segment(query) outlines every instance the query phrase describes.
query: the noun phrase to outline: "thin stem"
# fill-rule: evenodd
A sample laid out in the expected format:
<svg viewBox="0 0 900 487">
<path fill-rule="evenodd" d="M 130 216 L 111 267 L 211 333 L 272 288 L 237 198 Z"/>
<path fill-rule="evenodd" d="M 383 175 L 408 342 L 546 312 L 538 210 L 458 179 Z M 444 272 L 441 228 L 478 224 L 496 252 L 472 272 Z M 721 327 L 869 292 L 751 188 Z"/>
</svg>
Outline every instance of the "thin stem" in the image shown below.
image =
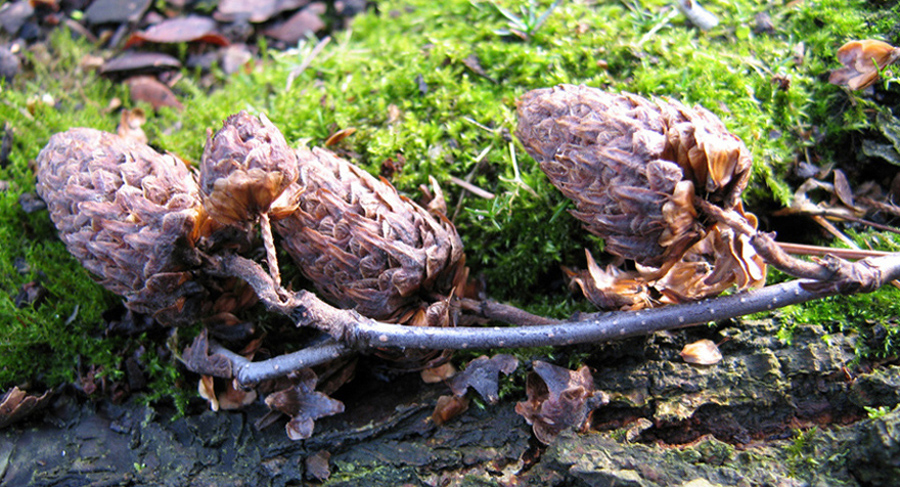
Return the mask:
<svg viewBox="0 0 900 487">
<path fill-rule="evenodd" d="M 280 272 L 277 260 L 277 251 L 274 243 L 274 239 L 270 219 L 267 213 L 260 214 L 260 222 L 261 232 L 266 253 L 267 265 L 271 276 L 276 287 L 280 287 L 281 283 Z"/>
</svg>

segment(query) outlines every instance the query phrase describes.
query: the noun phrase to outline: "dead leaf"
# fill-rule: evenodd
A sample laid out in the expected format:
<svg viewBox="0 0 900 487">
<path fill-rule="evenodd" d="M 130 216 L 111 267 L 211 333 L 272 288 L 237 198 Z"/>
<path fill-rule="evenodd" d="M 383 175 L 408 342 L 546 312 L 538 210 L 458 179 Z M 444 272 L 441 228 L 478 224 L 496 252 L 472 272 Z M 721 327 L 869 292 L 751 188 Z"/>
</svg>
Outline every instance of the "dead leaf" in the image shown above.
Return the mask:
<svg viewBox="0 0 900 487">
<path fill-rule="evenodd" d="M 332 146 L 338 143 L 344 139 L 355 133 L 357 129 L 352 127 L 348 127 L 337 131 L 327 138 L 325 142 L 325 146 Z"/>
<path fill-rule="evenodd" d="M 126 83 L 129 87 L 132 100 L 136 102 L 145 102 L 149 104 L 156 110 L 165 107 L 170 107 L 180 111 L 184 107 L 168 86 L 158 81 L 155 77 L 149 76 L 135 76 L 127 80 Z"/>
<path fill-rule="evenodd" d="M 186 17 L 165 20 L 143 31 L 133 33 L 126 42 L 124 48 L 128 48 L 141 45 L 146 42 L 159 43 L 201 42 L 221 46 L 229 46 L 229 41 L 216 31 L 217 23 L 214 19 L 194 15 Z"/>
<path fill-rule="evenodd" d="M 117 133 L 121 138 L 129 139 L 142 144 L 148 144 L 148 139 L 141 126 L 146 122 L 146 116 L 142 108 L 136 108 L 133 110 L 122 110 L 120 118 L 120 122 L 117 128 Z"/>
<path fill-rule="evenodd" d="M 843 203 L 850 208 L 855 209 L 853 192 L 846 176 L 840 169 L 834 169 L 834 191 L 836 195 L 840 200 Z"/>
<path fill-rule="evenodd" d="M 27 394 L 25 390 L 14 387 L 5 393 L 0 401 L 0 430 L 24 419 L 29 415 L 39 410 L 48 404 L 51 397 L 51 391 L 47 391 L 43 394 L 39 396 Z"/>
<path fill-rule="evenodd" d="M 488 75 L 481 65 L 478 57 L 474 54 L 471 54 L 463 60 L 463 64 L 470 70 L 475 74 L 495 84 L 496 84 L 496 81 Z"/>
<path fill-rule="evenodd" d="M 331 455 L 327 450 L 321 450 L 306 458 L 305 463 L 307 473 L 315 479 L 319 481 L 326 481 L 330 476 L 330 470 L 329 463 Z"/>
<path fill-rule="evenodd" d="M 344 412 L 344 405 L 339 401 L 335 400 L 320 392 L 314 391 L 317 381 L 316 374 L 310 369 L 303 369 L 292 376 L 295 385 L 269 395 L 265 400 L 268 407 L 274 409 L 291 416 L 291 420 L 285 426 L 288 437 L 293 440 L 308 439 L 313 434 L 314 420 L 324 417 Z"/>
<path fill-rule="evenodd" d="M 201 332 L 194 340 L 191 346 L 186 347 L 182 353 L 182 360 L 188 369 L 199 374 L 232 379 L 233 375 L 233 364 L 228 358 L 220 354 L 209 354 L 208 331 L 204 328 Z"/>
<path fill-rule="evenodd" d="M 509 376 L 518 366 L 518 360 L 510 354 L 499 354 L 489 359 L 485 356 L 478 357 L 470 362 L 464 371 L 457 375 L 447 383 L 455 395 L 464 396 L 469 387 L 475 389 L 484 399 L 493 404 L 499 400 L 498 385 L 500 372 Z"/>
<path fill-rule="evenodd" d="M 286 21 L 264 30 L 263 33 L 267 36 L 292 45 L 324 28 L 325 24 L 321 19 L 319 13 L 308 7 L 299 11 L 293 15 Z"/>
<path fill-rule="evenodd" d="M 444 424 L 451 419 L 466 411 L 469 405 L 469 399 L 463 396 L 451 395 L 445 395 L 439 397 L 431 417 L 434 424 L 440 426 Z"/>
<path fill-rule="evenodd" d="M 873 84 L 878 78 L 878 70 L 882 69 L 900 59 L 900 50 L 887 43 L 877 40 L 868 39 L 850 41 L 842 46 L 837 53 L 838 61 L 845 66 L 830 73 L 829 82 L 838 85 L 846 85 L 852 90 L 857 90 L 865 88 Z"/>
<path fill-rule="evenodd" d="M 180 69 L 182 65 L 179 60 L 171 56 L 165 54 L 149 52 L 140 52 L 128 51 L 120 55 L 107 61 L 103 65 L 100 69 L 101 74 L 147 73 L 165 70 Z"/>
<path fill-rule="evenodd" d="M 134 0 L 130 1 L 114 0 L 94 0 L 84 12 L 84 20 L 93 25 L 104 24 L 120 24 L 128 22 L 134 23 L 141 19 L 144 13 L 150 6 L 151 0 Z"/>
<path fill-rule="evenodd" d="M 536 438 L 544 444 L 550 444 L 564 429 L 581 429 L 585 427 L 593 410 L 609 401 L 608 396 L 604 393 L 596 391 L 591 374 L 587 366 L 582 366 L 576 372 L 541 361 L 533 362 L 534 372 L 529 374 L 526 383 L 527 401 L 517 403 L 515 409 L 533 428 Z"/>
<path fill-rule="evenodd" d="M 714 365 L 721 361 L 723 357 L 717 345 L 709 339 L 703 339 L 686 345 L 680 353 L 683 360 L 689 364 L 700 365 Z"/>
<path fill-rule="evenodd" d="M 310 0 L 220 0 L 216 11 L 213 17 L 220 22 L 232 22 L 238 20 L 245 20 L 252 23 L 258 23 L 267 21 L 276 15 L 282 12 L 302 7 L 308 4 Z"/>
</svg>

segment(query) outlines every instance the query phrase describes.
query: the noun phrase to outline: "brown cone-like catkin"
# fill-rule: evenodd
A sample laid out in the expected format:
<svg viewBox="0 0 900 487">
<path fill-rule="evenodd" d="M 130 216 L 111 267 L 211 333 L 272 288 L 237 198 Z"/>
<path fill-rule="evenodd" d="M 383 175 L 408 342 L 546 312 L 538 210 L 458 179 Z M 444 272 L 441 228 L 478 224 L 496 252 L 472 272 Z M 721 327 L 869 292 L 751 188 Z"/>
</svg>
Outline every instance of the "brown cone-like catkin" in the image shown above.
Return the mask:
<svg viewBox="0 0 900 487">
<path fill-rule="evenodd" d="M 86 128 L 76 128 L 53 136 L 37 158 L 37 191 L 47 204 L 51 218 L 68 249 L 109 291 L 125 296 L 127 305 L 135 311 L 154 315 L 163 324 L 187 323 L 195 319 L 207 291 L 193 280 L 192 273 L 201 263 L 195 247 L 205 217 L 196 181 L 187 166 L 173 156 L 159 154 L 148 146 L 108 133 Z"/>
<path fill-rule="evenodd" d="M 433 296 L 449 296 L 465 278 L 463 245 L 453 225 L 444 215 L 434 215 L 400 194 L 387 181 L 378 179 L 328 151 L 316 148 L 297 150 L 300 169 L 298 184 L 301 189 L 298 209 L 275 223 L 275 229 L 281 235 L 283 246 L 322 295 L 340 307 L 354 309 L 368 317 L 418 325 L 447 326 L 449 318 L 446 302 Z"/>
<path fill-rule="evenodd" d="M 574 216 L 583 222 L 588 231 L 605 239 L 606 251 L 652 269 L 620 275 L 591 264 L 591 271 L 574 280 L 601 307 L 644 307 L 651 299 L 642 290 L 623 302 L 617 288 L 642 289 L 645 284 L 655 284 L 668 300 L 694 299 L 718 293 L 734 283 L 740 287 L 759 284 L 765 268 L 747 243 L 715 226 L 708 227 L 699 220 L 695 202 L 699 198 L 742 213 L 740 196 L 749 179 L 752 162 L 748 149 L 714 114 L 700 107 L 689 108 L 674 100 L 648 100 L 633 94 L 615 94 L 583 86 L 564 85 L 527 92 L 518 103 L 519 122 L 516 134 L 531 156 L 536 159 L 554 186 L 575 203 Z M 665 273 L 675 266 L 684 279 L 665 278 Z M 689 282 L 685 277 L 695 271 Z"/>
<path fill-rule="evenodd" d="M 203 198 L 203 205 L 212 218 L 224 224 L 236 224 L 254 221 L 262 214 L 268 213 L 273 204 L 298 177 L 297 158 L 279 130 L 263 114 L 258 118 L 242 111 L 225 119 L 221 129 L 213 135 L 209 136 L 200 163 L 200 186 Z"/>
</svg>

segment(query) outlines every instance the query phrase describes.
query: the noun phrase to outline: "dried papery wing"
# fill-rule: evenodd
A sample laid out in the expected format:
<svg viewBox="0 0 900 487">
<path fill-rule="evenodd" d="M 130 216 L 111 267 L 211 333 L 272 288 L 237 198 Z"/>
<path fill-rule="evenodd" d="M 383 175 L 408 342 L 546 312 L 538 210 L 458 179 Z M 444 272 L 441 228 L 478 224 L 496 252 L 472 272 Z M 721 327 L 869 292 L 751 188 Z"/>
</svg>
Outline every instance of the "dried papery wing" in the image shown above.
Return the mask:
<svg viewBox="0 0 900 487">
<path fill-rule="evenodd" d="M 188 369 L 199 374 L 224 378 L 229 378 L 233 377 L 233 364 L 228 358 L 220 354 L 209 354 L 209 348 L 208 333 L 205 327 L 201 332 L 194 340 L 191 345 L 185 348 L 182 353 L 182 360 Z"/>
<path fill-rule="evenodd" d="M 829 83 L 848 86 L 852 90 L 860 90 L 872 85 L 878 78 L 878 70 L 896 62 L 900 57 L 900 50 L 887 43 L 877 40 L 867 39 L 847 42 L 837 52 L 838 61 L 845 66 L 830 73 Z"/>
<path fill-rule="evenodd" d="M 344 412 L 344 404 L 314 390 L 318 379 L 311 369 L 303 369 L 293 377 L 294 385 L 285 389 L 269 395 L 265 400 L 270 409 L 275 409 L 292 417 L 286 425 L 287 434 L 290 439 L 297 440 L 309 438 L 312 434 L 315 420 L 324 417 Z"/>
<path fill-rule="evenodd" d="M 709 339 L 703 339 L 686 345 L 680 353 L 680 355 L 685 362 L 697 365 L 713 365 L 721 361 L 723 357 L 717 345 Z"/>
<path fill-rule="evenodd" d="M 397 320 L 404 315 L 408 320 L 416 317 L 416 311 L 424 311 L 416 318 L 426 325 L 434 318 L 447 315 L 447 310 L 439 303 L 434 303 L 433 294 L 449 296 L 464 276 L 464 260 L 462 243 L 452 223 L 442 215 L 434 215 L 400 194 L 385 180 L 379 180 L 326 150 L 317 149 L 297 151 L 301 172 L 298 184 L 302 187 L 297 210 L 273 225 L 281 236 L 283 246 L 323 296 L 342 308 L 351 308 L 371 318 Z"/>
<path fill-rule="evenodd" d="M 596 391 L 591 374 L 586 365 L 574 371 L 536 360 L 533 364 L 534 371 L 527 376 L 526 387 L 527 401 L 517 403 L 515 410 L 531 425 L 538 440 L 545 444 L 549 444 L 563 431 L 567 429 L 581 430 L 586 424 L 592 411 L 602 405 L 606 404 L 609 400 L 606 394 Z"/>
<path fill-rule="evenodd" d="M 518 359 L 511 355 L 505 354 L 499 354 L 489 358 L 485 356 L 481 356 L 471 361 L 463 372 L 459 373 L 447 383 L 455 395 L 464 396 L 470 387 L 476 390 L 484 399 L 493 404 L 499 400 L 499 374 L 510 375 L 518 366 Z"/>
<path fill-rule="evenodd" d="M 627 272 L 608 265 L 604 270 L 598 266 L 590 252 L 586 250 L 588 269 L 584 271 L 573 271 L 566 268 L 564 270 L 570 279 L 570 287 L 577 286 L 588 300 L 597 307 L 603 309 L 635 310 L 650 307 L 651 303 L 650 287 L 646 279 L 637 272 Z"/>
<path fill-rule="evenodd" d="M 206 217 L 201 205 L 197 184 L 187 166 L 173 156 L 160 154 L 147 146 L 112 134 L 85 128 L 77 128 L 53 136 L 37 158 L 37 191 L 47 204 L 51 218 L 68 250 L 108 289 L 125 297 L 128 306 L 135 311 L 153 315 L 162 323 L 177 324 L 194 321 L 207 291 L 194 280 L 192 272 L 200 266 L 200 260 L 195 245 Z"/>
<path fill-rule="evenodd" d="M 0 430 L 25 419 L 28 416 L 46 406 L 52 396 L 51 391 L 46 391 L 41 396 L 27 394 L 27 392 L 14 386 L 12 389 L 7 391 L 0 399 Z"/>
<path fill-rule="evenodd" d="M 200 164 L 200 186 L 203 197 L 203 204 L 211 217 L 225 224 L 235 224 L 254 220 L 261 214 L 267 213 L 282 193 L 297 180 L 299 173 L 296 157 L 293 150 L 289 148 L 281 132 L 263 115 L 258 118 L 241 111 L 225 120 L 222 128 L 208 139 Z"/>
</svg>

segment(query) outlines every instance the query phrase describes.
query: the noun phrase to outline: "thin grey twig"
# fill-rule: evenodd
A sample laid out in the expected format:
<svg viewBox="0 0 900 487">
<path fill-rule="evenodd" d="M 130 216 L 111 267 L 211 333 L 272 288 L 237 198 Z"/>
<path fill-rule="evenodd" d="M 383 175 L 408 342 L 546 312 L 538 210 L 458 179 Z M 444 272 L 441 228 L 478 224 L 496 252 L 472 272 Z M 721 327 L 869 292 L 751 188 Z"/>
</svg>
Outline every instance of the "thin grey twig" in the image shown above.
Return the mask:
<svg viewBox="0 0 900 487">
<path fill-rule="evenodd" d="M 242 385 L 247 387 L 265 380 L 276 378 L 287 374 L 289 372 L 322 364 L 356 352 L 333 340 L 328 340 L 324 342 L 310 346 L 299 351 L 282 355 L 266 360 L 254 362 L 222 346 L 214 341 L 210 341 L 210 353 L 223 355 L 231 361 L 234 378 Z"/>
<path fill-rule="evenodd" d="M 240 277 L 247 281 L 269 308 L 291 317 L 298 327 L 312 327 L 330 334 L 336 342 L 258 363 L 252 363 L 219 347 L 214 351 L 229 357 L 241 384 L 274 377 L 358 350 L 393 348 L 410 349 L 462 349 L 517 348 L 595 343 L 737 317 L 840 294 L 871 291 L 900 276 L 900 253 L 869 258 L 853 263 L 842 261 L 838 266 L 828 261 L 822 266 L 827 279 L 793 281 L 746 292 L 689 303 L 639 311 L 601 313 L 577 320 L 558 322 L 548 319 L 547 323 L 530 326 L 498 327 L 416 327 L 385 323 L 364 317 L 354 311 L 334 308 L 307 291 L 292 293 L 275 286 L 271 277 L 255 262 L 235 255 L 209 257 L 211 266 L 216 274 Z M 475 304 L 463 302 L 463 308 Z"/>
</svg>

